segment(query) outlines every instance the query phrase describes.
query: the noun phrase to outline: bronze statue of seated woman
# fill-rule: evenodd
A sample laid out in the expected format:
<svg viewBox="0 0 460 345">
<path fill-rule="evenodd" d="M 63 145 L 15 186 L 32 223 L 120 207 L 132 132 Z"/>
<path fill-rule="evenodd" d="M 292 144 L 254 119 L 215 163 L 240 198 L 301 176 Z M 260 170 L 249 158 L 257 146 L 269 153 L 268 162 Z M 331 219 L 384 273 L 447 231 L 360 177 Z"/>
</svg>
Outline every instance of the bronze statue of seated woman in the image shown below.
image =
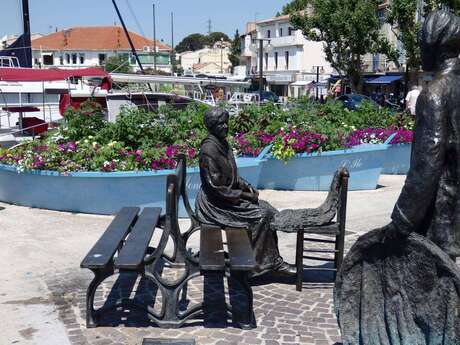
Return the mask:
<svg viewBox="0 0 460 345">
<path fill-rule="evenodd" d="M 285 223 L 283 215 L 287 212 L 299 221 L 290 222 L 287 226 L 293 228 L 304 222 L 308 222 L 307 210 L 288 210 L 279 212 L 268 203 L 259 199 L 259 194 L 256 188 L 239 176 L 233 152 L 227 140 L 229 115 L 227 111 L 217 108 L 212 108 L 205 113 L 205 124 L 210 134 L 202 141 L 199 158 L 200 174 L 202 185 L 196 200 L 196 213 L 200 223 L 216 225 L 223 227 L 247 228 L 249 231 L 257 265 L 253 275 L 258 275 L 270 271 L 283 275 L 295 275 L 295 266 L 285 263 L 279 252 L 277 230 Z"/>
</svg>

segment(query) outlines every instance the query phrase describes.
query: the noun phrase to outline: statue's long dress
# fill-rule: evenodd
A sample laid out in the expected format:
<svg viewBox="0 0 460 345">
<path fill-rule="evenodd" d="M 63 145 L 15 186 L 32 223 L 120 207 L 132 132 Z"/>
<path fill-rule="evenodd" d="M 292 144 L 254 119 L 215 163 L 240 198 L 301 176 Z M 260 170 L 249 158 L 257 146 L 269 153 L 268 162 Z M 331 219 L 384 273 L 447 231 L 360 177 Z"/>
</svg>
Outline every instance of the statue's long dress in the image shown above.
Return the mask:
<svg viewBox="0 0 460 345">
<path fill-rule="evenodd" d="M 384 241 L 384 233 L 380 228 L 360 237 L 347 254 L 337 278 L 334 294 L 335 308 L 342 335 L 343 345 L 460 345 L 460 271 L 452 259 L 430 240 L 414 232 L 407 239 L 388 243 Z"/>
<path fill-rule="evenodd" d="M 200 222 L 206 224 L 213 224 L 227 227 L 248 228 L 250 232 L 257 265 L 256 270 L 258 272 L 276 268 L 282 264 L 283 260 L 280 255 L 278 249 L 276 232 L 270 230 L 270 224 L 276 212 L 268 203 L 260 202 L 260 205 L 241 198 L 242 192 L 248 189 L 249 183 L 238 176 L 237 168 L 234 156 L 230 147 L 225 140 L 220 140 L 211 133 L 202 143 L 200 151 L 200 175 L 202 185 L 196 200 L 196 213 Z"/>
</svg>

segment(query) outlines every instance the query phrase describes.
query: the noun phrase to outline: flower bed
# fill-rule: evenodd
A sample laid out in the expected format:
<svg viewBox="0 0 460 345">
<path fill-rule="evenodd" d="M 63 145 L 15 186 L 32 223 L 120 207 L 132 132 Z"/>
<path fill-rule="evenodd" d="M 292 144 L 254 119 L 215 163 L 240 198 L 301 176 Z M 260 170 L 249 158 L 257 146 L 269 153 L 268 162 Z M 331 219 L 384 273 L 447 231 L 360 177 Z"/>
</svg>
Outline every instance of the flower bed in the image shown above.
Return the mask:
<svg viewBox="0 0 460 345">
<path fill-rule="evenodd" d="M 200 185 L 197 164 L 198 152 L 201 142 L 207 134 L 203 121 L 203 114 L 206 108 L 201 105 L 193 105 L 184 110 L 176 110 L 166 107 L 152 113 L 141 110 L 124 109 L 115 123 L 106 123 L 98 106 L 89 102 L 80 109 L 66 112 L 64 125 L 39 139 L 19 145 L 11 150 L 0 149 L 0 200 L 23 205 L 70 211 L 110 214 L 127 205 L 152 206 L 164 206 L 165 176 L 176 167 L 175 157 L 180 153 L 188 155 L 188 186 L 191 202 Z M 405 126 L 406 119 L 391 116 L 382 110 L 363 107 L 357 112 L 349 112 L 333 101 L 323 105 L 300 102 L 292 109 L 286 111 L 269 104 L 260 107 L 250 106 L 237 116 L 230 117 L 230 141 L 239 157 L 237 161 L 240 174 L 254 184 L 264 188 L 311 190 L 327 190 L 335 170 L 341 166 L 346 166 L 351 170 L 350 190 L 375 188 L 382 164 L 379 160 L 384 148 L 363 148 L 375 139 L 384 141 L 389 132 Z M 393 142 L 407 142 L 411 134 L 402 131 Z M 362 149 L 348 148 L 359 142 Z M 262 161 L 264 154 L 269 158 Z"/>
<path fill-rule="evenodd" d="M 396 134 L 395 135 L 389 144 L 393 144 L 410 143 L 413 141 L 413 131 L 405 128 L 397 128 L 391 127 L 387 129 L 383 128 L 368 128 L 356 130 L 354 131 L 348 136 L 346 146 L 349 147 L 353 147 L 358 146 L 364 144 L 383 144 L 392 134 Z"/>
</svg>

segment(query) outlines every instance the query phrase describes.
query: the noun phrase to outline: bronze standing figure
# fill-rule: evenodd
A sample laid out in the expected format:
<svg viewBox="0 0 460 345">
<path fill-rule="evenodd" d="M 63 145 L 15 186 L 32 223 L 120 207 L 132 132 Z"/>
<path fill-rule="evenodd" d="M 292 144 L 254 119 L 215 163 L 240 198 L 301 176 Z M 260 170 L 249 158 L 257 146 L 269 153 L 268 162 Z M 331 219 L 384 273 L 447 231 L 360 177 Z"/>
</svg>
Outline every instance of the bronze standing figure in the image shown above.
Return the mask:
<svg viewBox="0 0 460 345">
<path fill-rule="evenodd" d="M 416 126 L 412 151 L 411 165 L 405 184 L 391 216 L 392 222 L 384 228 L 374 230 L 360 237 L 347 254 L 337 279 L 334 294 L 335 307 L 344 345 L 460 345 L 460 270 L 452 259 L 460 256 L 460 62 L 460 18 L 447 10 L 438 10 L 428 15 L 425 20 L 420 40 L 424 70 L 435 72 L 434 81 L 419 95 L 416 107 Z"/>
</svg>

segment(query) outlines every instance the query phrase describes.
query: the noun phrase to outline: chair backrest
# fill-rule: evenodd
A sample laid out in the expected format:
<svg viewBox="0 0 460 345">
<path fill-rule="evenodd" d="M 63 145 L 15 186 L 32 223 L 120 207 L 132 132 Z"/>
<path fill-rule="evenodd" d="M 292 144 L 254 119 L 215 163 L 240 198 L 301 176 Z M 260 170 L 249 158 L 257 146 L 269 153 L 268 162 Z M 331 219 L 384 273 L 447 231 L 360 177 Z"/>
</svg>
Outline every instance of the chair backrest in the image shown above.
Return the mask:
<svg viewBox="0 0 460 345">
<path fill-rule="evenodd" d="M 177 165 L 176 170 L 178 190 L 178 197 L 181 196 L 185 208 L 188 215 L 192 220 L 196 219 L 195 214 L 190 204 L 187 192 L 187 175 L 186 170 L 187 166 L 186 161 L 186 157 L 183 153 L 177 156 Z"/>
<path fill-rule="evenodd" d="M 350 175 L 348 169 L 344 168 L 340 168 L 335 174 L 339 174 L 339 197 L 337 209 L 337 222 L 344 225 L 345 224 L 346 216 L 347 197 L 348 189 L 348 180 Z"/>
</svg>

